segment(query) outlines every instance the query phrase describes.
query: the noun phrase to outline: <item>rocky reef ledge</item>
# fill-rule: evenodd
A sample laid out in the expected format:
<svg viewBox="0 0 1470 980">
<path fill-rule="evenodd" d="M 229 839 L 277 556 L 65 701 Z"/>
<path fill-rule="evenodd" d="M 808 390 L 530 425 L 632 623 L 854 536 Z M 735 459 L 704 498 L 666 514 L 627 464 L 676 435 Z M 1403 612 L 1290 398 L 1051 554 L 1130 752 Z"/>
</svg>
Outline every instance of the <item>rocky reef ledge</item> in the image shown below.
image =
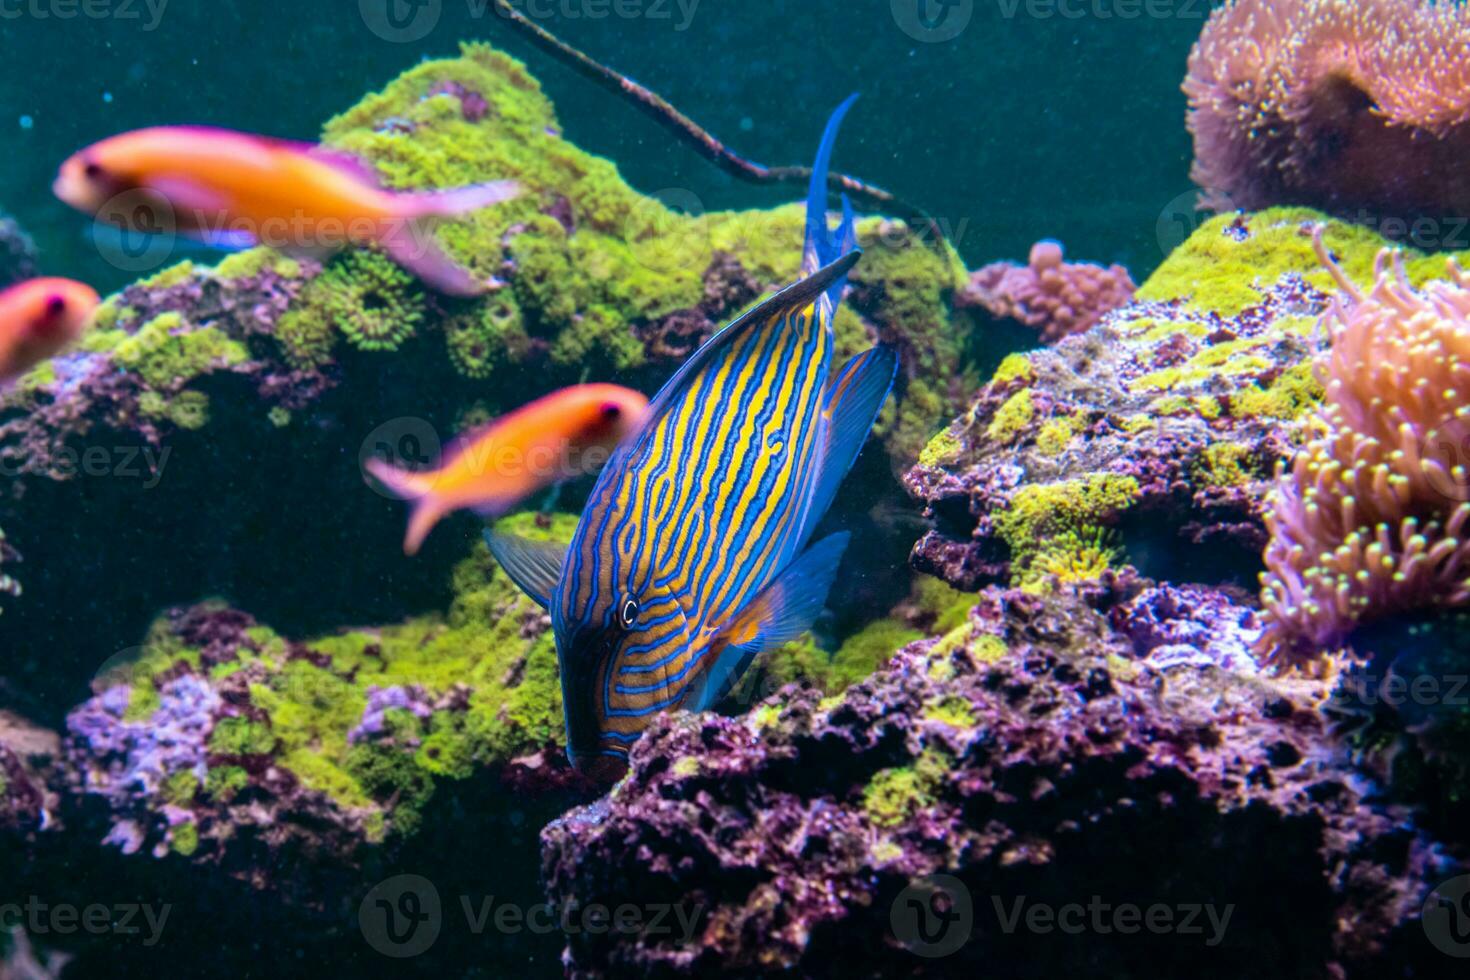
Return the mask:
<svg viewBox="0 0 1470 980">
<path fill-rule="evenodd" d="M 628 895 L 698 911 L 696 938 L 684 944 L 667 935 L 571 935 L 567 955 L 571 976 L 705 976 L 714 972 L 859 977 L 934 975 L 1286 977 L 1441 975 L 1446 960 L 1427 943 L 1417 917 L 1429 889 L 1463 868 L 1439 844 L 1414 829 L 1407 810 L 1383 804 L 1333 741 L 1319 707 L 1328 690 L 1322 682 L 1262 677 L 1243 654 L 1259 627 L 1237 595 L 1112 578 L 1104 585 L 1042 597 L 1017 590 L 987 589 L 962 627 L 906 646 L 882 671 L 834 698 L 792 688 L 744 717 L 687 716 L 665 719 L 634 749 L 631 774 L 603 801 L 574 811 L 542 832 L 544 873 L 553 900 L 615 905 Z M 949 898 L 962 943 L 929 942 L 905 925 L 906 903 L 936 881 Z M 1081 926 L 1063 929 L 1052 916 L 1079 905 Z M 1141 928 L 1146 909 L 1163 924 Z"/>
</svg>

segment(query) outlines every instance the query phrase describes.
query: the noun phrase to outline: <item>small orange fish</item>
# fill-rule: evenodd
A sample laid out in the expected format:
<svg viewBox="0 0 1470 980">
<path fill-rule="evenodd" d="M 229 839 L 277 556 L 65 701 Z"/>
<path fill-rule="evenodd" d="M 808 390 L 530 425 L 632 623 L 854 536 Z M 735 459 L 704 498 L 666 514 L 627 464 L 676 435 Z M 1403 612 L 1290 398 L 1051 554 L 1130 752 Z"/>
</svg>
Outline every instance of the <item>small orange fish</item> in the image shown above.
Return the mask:
<svg viewBox="0 0 1470 980">
<path fill-rule="evenodd" d="M 463 438 L 445 452 L 440 468 L 423 472 L 404 471 L 375 458 L 366 464 L 369 474 L 397 497 L 415 502 L 404 542 L 405 554 L 414 555 L 439 519 L 457 510 L 472 509 L 489 518 L 503 514 L 530 495 L 554 483 L 594 473 L 606 462 L 614 448 L 641 425 L 649 400 L 636 391 L 610 384 L 583 384 L 553 392 L 494 421 Z"/>
<path fill-rule="evenodd" d="M 181 232 L 223 248 L 266 244 L 284 251 L 320 255 L 351 245 L 375 245 L 431 287 L 449 295 L 474 296 L 490 287 L 447 257 L 430 234 L 437 222 L 513 198 L 520 192 L 515 181 L 503 181 L 441 191 L 397 192 L 380 187 L 370 167 L 355 159 L 319 146 L 206 127 L 155 127 L 120 134 L 83 149 L 63 162 L 52 190 L 64 202 L 107 223 L 138 232 Z"/>
<path fill-rule="evenodd" d="M 63 278 L 37 278 L 18 283 L 0 292 L 0 387 L 5 386 L 31 369 L 59 353 L 83 333 L 99 303 L 98 294 L 86 284 Z"/>
</svg>

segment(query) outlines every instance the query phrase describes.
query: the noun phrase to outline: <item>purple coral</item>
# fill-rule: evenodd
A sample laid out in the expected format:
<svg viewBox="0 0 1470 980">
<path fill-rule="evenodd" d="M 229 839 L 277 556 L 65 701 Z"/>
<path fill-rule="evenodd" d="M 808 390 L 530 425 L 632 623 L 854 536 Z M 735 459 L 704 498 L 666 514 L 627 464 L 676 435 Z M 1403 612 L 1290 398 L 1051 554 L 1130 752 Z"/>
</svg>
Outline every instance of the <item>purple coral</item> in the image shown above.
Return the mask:
<svg viewBox="0 0 1470 980">
<path fill-rule="evenodd" d="M 70 762 L 83 781 L 84 791 L 106 797 L 116 814 L 132 814 L 137 818 L 148 812 L 148 799 L 158 793 L 170 777 L 186 771 L 202 783 L 207 773 L 207 739 L 222 700 L 207 682 L 189 673 L 160 685 L 158 706 L 147 719 L 132 721 L 126 719 L 132 689 L 126 685 L 115 686 L 79 706 L 67 717 L 67 750 Z M 130 853 L 142 845 L 146 834 L 135 827 L 115 828 L 109 838 Z"/>
<path fill-rule="evenodd" d="M 1043 341 L 1049 343 L 1090 328 L 1103 315 L 1128 303 L 1136 288 L 1126 269 L 1118 265 L 1107 267 L 1086 263 L 1064 263 L 1062 245 L 1052 241 L 1042 241 L 1033 246 L 1026 266 L 1002 262 L 986 266 L 973 273 L 968 287 L 957 296 L 957 305 L 982 307 L 996 317 L 1013 319 L 1038 330 Z"/>
</svg>

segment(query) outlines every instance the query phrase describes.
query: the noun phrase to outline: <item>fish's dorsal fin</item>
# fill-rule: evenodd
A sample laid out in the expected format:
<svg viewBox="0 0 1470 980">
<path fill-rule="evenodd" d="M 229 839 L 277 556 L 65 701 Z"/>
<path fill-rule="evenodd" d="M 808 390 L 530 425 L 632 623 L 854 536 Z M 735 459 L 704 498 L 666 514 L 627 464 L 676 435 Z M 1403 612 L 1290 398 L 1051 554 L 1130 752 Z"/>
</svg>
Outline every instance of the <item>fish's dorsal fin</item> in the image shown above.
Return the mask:
<svg viewBox="0 0 1470 980">
<path fill-rule="evenodd" d="M 819 541 L 788 566 L 737 614 L 721 631 L 715 642 L 723 646 L 694 696 L 692 708 L 705 711 L 720 701 L 736 683 L 757 654 L 800 638 L 811 626 L 825 604 L 850 535 L 839 531 Z"/>
<path fill-rule="evenodd" d="M 493 556 L 513 582 L 542 607 L 549 609 L 560 577 L 567 550 L 566 546 L 555 542 L 534 541 L 514 535 L 500 533 L 486 529 L 485 540 Z"/>
<path fill-rule="evenodd" d="M 824 399 L 824 428 L 826 439 L 821 455 L 818 476 L 807 511 L 803 530 L 796 547 L 800 549 L 830 507 L 842 481 L 853 466 L 892 387 L 898 371 L 898 354 L 893 348 L 879 345 L 853 357 L 829 380 Z"/>
<path fill-rule="evenodd" d="M 735 319 L 699 348 L 657 393 L 650 404 L 638 436 L 625 440 L 619 454 L 642 444 L 643 439 L 676 401 L 678 396 L 706 366 L 750 330 L 757 329 L 774 317 L 790 315 L 813 303 L 824 291 L 848 272 L 861 256 L 861 250 L 854 249 L 812 275 L 788 286 Z"/>
<path fill-rule="evenodd" d="M 845 193 L 841 196 L 843 217 L 835 232 L 828 226 L 827 209 L 830 160 L 841 122 L 859 95 L 855 93 L 842 102 L 828 119 L 811 172 L 806 205 L 805 239 L 803 253 L 803 273 L 811 274 L 855 247 L 856 237 L 853 212 L 850 200 Z M 840 277 L 829 285 L 827 292 L 834 305 L 840 300 L 846 277 Z"/>
</svg>

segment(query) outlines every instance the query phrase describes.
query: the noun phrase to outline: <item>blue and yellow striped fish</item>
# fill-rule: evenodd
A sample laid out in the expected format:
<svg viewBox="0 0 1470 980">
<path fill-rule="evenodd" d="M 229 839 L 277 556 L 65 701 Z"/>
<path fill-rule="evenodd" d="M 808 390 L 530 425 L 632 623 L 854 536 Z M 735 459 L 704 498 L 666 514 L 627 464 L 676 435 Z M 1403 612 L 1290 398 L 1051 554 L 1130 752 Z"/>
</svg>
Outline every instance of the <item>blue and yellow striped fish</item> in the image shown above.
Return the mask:
<svg viewBox="0 0 1470 980">
<path fill-rule="evenodd" d="M 568 550 L 562 551 L 491 532 L 490 548 L 512 579 L 551 612 L 559 656 L 570 759 L 578 768 L 604 778 L 622 773 L 630 747 L 659 712 L 676 707 L 705 710 L 723 697 L 758 653 L 804 634 L 823 606 L 849 535 L 836 533 L 807 548 L 808 540 L 860 450 L 896 376 L 897 357 L 889 348 L 871 348 L 832 374 L 833 317 L 848 271 L 858 259 L 850 203 L 834 236 L 826 221 L 827 169 L 833 142 L 851 98 L 834 113 L 822 140 L 809 191 L 803 278 L 732 322 L 698 350 L 652 400 L 644 426 L 616 452 L 598 479 Z"/>
</svg>

